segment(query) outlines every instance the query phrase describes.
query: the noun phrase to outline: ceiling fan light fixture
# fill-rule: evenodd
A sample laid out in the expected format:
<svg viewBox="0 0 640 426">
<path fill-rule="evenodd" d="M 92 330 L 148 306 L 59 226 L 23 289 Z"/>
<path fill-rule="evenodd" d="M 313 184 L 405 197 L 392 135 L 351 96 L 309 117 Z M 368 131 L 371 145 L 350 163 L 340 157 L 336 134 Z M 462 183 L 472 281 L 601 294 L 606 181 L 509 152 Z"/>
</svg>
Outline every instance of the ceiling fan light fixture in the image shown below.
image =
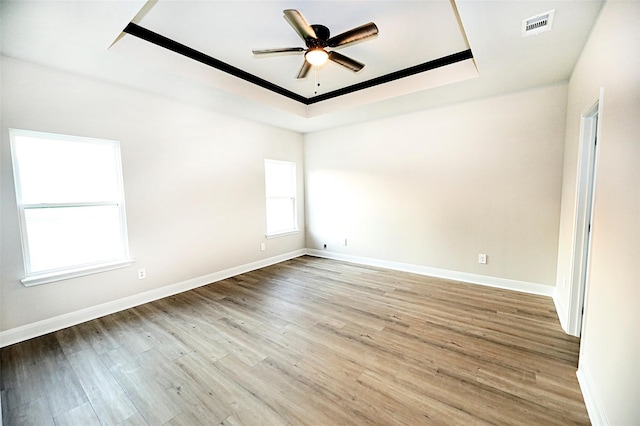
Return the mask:
<svg viewBox="0 0 640 426">
<path fill-rule="evenodd" d="M 306 61 L 312 65 L 317 66 L 323 65 L 328 59 L 328 53 L 321 48 L 309 49 L 305 54 Z"/>
<path fill-rule="evenodd" d="M 318 24 L 310 25 L 298 10 L 292 9 L 286 9 L 282 12 L 287 21 L 304 42 L 307 47 L 293 47 L 273 49 L 253 49 L 254 56 L 267 54 L 290 53 L 304 53 L 304 60 L 296 78 L 304 80 L 313 66 L 318 67 L 323 65 L 329 60 L 354 72 L 359 72 L 365 65 L 334 50 L 327 52 L 325 48 L 335 48 L 347 46 L 357 42 L 366 40 L 378 34 L 378 27 L 372 22 L 368 23 L 344 32 L 330 38 L 330 31 L 326 26 Z"/>
</svg>

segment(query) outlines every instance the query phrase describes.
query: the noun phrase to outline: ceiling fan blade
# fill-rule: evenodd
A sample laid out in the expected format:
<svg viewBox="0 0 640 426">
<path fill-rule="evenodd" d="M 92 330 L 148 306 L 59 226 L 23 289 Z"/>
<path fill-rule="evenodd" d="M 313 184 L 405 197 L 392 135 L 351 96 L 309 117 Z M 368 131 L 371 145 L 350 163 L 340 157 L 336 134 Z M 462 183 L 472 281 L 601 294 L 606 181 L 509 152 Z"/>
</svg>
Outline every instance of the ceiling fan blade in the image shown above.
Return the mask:
<svg viewBox="0 0 640 426">
<path fill-rule="evenodd" d="M 329 54 L 328 59 L 345 67 L 355 72 L 360 71 L 365 65 L 353 59 L 339 53 L 335 51 L 331 51 L 327 53 Z"/>
<path fill-rule="evenodd" d="M 300 12 L 296 10 L 292 9 L 287 9 L 283 11 L 285 18 L 288 22 L 299 35 L 306 43 L 310 39 L 317 39 L 317 36 L 314 30 L 307 22 Z"/>
<path fill-rule="evenodd" d="M 287 48 L 265 49 L 256 49 L 252 50 L 253 54 L 256 55 L 270 54 L 287 53 L 300 53 L 305 51 L 305 49 L 301 47 L 295 47 L 293 48 Z"/>
<path fill-rule="evenodd" d="M 308 73 L 311 68 L 312 67 L 310 63 L 305 60 L 304 59 L 303 64 L 297 76 L 297 79 L 302 79 L 306 77 Z"/>
<path fill-rule="evenodd" d="M 374 36 L 378 34 L 378 29 L 376 25 L 372 22 L 370 22 L 330 38 L 327 42 L 327 46 L 331 47 L 335 47 L 342 46 L 366 39 Z"/>
</svg>

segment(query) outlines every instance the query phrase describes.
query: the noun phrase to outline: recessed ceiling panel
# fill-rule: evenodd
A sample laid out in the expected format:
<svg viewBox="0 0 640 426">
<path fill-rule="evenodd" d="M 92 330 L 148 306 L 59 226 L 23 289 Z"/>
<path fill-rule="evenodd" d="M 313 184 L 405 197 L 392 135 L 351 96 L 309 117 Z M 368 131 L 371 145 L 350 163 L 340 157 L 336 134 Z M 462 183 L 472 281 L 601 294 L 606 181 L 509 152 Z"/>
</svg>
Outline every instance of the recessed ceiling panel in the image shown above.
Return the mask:
<svg viewBox="0 0 640 426">
<path fill-rule="evenodd" d="M 309 98 L 339 90 L 465 51 L 469 49 L 453 3 L 449 1 L 211 1 L 183 1 L 160 0 L 147 6 L 132 22 L 139 26 L 305 98 Z M 297 9 L 309 23 L 327 26 L 333 36 L 372 21 L 379 29 L 378 35 L 364 41 L 333 49 L 366 65 L 360 72 L 354 72 L 333 62 L 329 62 L 309 72 L 305 79 L 296 78 L 305 59 L 302 53 L 262 56 L 254 56 L 252 49 L 306 47 L 304 42 L 284 18 L 284 9 Z"/>
</svg>

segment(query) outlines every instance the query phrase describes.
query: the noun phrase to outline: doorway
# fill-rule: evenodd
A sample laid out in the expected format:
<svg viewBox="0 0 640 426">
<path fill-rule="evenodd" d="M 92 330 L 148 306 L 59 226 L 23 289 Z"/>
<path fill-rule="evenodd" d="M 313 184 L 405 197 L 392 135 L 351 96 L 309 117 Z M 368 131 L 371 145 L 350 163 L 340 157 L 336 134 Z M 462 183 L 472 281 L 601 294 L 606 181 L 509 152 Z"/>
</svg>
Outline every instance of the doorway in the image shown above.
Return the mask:
<svg viewBox="0 0 640 426">
<path fill-rule="evenodd" d="M 568 333 L 577 336 L 581 336 L 587 286 L 592 225 L 594 195 L 597 159 L 598 154 L 599 122 L 602 92 L 598 100 L 582 117 L 581 124 L 579 158 L 577 182 L 577 195 L 576 202 L 572 265 L 572 278 L 570 288 Z"/>
</svg>

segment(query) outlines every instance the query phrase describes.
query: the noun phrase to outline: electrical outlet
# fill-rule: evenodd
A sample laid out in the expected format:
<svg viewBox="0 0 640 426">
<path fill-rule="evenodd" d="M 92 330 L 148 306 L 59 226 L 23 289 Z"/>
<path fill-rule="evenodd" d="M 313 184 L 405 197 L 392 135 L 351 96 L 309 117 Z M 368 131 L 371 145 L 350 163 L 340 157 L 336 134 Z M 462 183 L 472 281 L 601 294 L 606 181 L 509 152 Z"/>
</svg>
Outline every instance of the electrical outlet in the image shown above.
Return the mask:
<svg viewBox="0 0 640 426">
<path fill-rule="evenodd" d="M 266 249 L 266 243 L 262 242 L 260 245 L 260 249 L 261 251 L 265 251 Z"/>
<path fill-rule="evenodd" d="M 146 278 L 146 270 L 145 268 L 141 268 L 139 269 L 138 270 L 138 279 L 141 280 Z"/>
<path fill-rule="evenodd" d="M 478 262 L 481 264 L 486 264 L 487 262 L 487 255 L 485 254 L 479 254 L 478 257 Z"/>
<path fill-rule="evenodd" d="M 342 245 L 347 246 L 347 238 L 344 239 L 344 244 Z"/>
</svg>

